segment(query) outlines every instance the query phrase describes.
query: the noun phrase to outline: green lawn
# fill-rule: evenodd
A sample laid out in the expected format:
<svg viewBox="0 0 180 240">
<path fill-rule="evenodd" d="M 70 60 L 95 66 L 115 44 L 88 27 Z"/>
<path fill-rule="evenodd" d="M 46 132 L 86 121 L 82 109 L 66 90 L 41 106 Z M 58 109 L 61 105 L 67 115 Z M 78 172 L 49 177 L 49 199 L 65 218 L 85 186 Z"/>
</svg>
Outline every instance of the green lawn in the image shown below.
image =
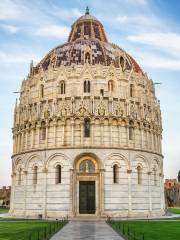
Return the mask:
<svg viewBox="0 0 180 240">
<path fill-rule="evenodd" d="M 127 227 L 128 225 L 132 232 L 136 231 L 136 236 L 140 236 L 139 237 L 140 240 L 142 239 L 142 233 L 144 233 L 144 239 L 147 240 L 179 240 L 180 238 L 180 221 L 123 221 L 124 225 L 125 232 L 127 233 Z M 115 221 L 115 224 L 119 223 L 117 222 L 119 221 Z M 121 230 L 122 228 L 122 223 L 121 225 Z"/>
<path fill-rule="evenodd" d="M 46 235 L 49 233 L 51 228 L 51 233 L 54 232 L 55 228 L 57 225 L 55 222 L 46 222 L 40 221 L 42 222 L 35 221 L 31 221 L 33 222 L 0 222 L 0 240 L 28 240 L 29 238 L 29 234 L 32 233 L 31 240 L 39 239 L 36 237 L 38 236 L 38 232 L 39 230 L 39 235 L 41 240 L 45 239 L 45 226 L 46 228 Z M 58 229 L 62 228 L 64 224 L 61 224 L 58 228 Z"/>
<path fill-rule="evenodd" d="M 180 214 L 180 208 L 169 208 L 168 210 L 173 213 L 178 214 Z"/>
<path fill-rule="evenodd" d="M 0 208 L 0 214 L 5 213 L 6 213 L 10 210 L 7 208 Z"/>
</svg>

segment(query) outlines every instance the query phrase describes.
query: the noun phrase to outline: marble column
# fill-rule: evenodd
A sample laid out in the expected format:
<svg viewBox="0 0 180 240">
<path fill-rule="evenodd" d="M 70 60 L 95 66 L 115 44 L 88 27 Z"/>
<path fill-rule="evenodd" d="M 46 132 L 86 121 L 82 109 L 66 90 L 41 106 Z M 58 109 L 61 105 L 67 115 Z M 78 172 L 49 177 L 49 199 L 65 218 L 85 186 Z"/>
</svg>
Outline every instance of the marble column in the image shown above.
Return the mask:
<svg viewBox="0 0 180 240">
<path fill-rule="evenodd" d="M 47 177 L 48 169 L 46 168 L 44 168 L 42 172 L 43 172 L 43 180 L 44 184 L 43 191 L 44 189 L 43 194 L 43 217 L 46 218 L 47 216 Z"/>
<path fill-rule="evenodd" d="M 34 128 L 31 128 L 31 134 L 32 132 L 31 139 L 31 150 L 33 148 L 34 142 Z"/>
<path fill-rule="evenodd" d="M 57 124 L 55 120 L 53 123 L 53 133 L 54 143 L 54 147 L 56 147 L 56 132 Z"/>
<path fill-rule="evenodd" d="M 129 148 L 129 125 L 127 126 L 125 126 L 126 131 L 126 135 L 127 145 Z"/>
<path fill-rule="evenodd" d="M 84 128 L 83 123 L 85 122 L 81 121 L 81 126 L 80 124 L 81 128 L 81 145 L 83 145 L 84 141 Z"/>
<path fill-rule="evenodd" d="M 112 146 L 112 121 L 110 119 L 109 123 L 110 133 L 110 146 Z"/>
<path fill-rule="evenodd" d="M 91 121 L 91 145 L 95 144 L 94 143 L 94 121 Z"/>
<path fill-rule="evenodd" d="M 163 174 L 160 173 L 159 175 L 159 179 L 160 191 L 160 198 L 161 210 L 164 210 L 165 208 L 165 200 L 164 193 L 164 189 L 163 176 L 164 178 Z"/>
<path fill-rule="evenodd" d="M 25 145 L 25 149 L 28 150 L 28 138 L 29 132 L 27 128 L 26 129 L 26 136 L 25 143 L 26 141 Z"/>
<path fill-rule="evenodd" d="M 143 143 L 143 139 L 144 133 L 143 135 L 144 129 L 142 127 L 140 131 L 141 137 L 141 149 L 143 149 L 144 148 Z"/>
<path fill-rule="evenodd" d="M 47 122 L 46 124 L 46 133 L 45 146 L 47 149 L 48 145 L 48 138 L 49 126 Z"/>
<path fill-rule="evenodd" d="M 13 214 L 14 210 L 15 197 L 15 193 L 16 179 L 16 173 L 12 173 L 11 178 L 12 179 L 11 182 L 12 182 L 11 186 L 11 190 L 10 205 L 10 213 Z"/>
<path fill-rule="evenodd" d="M 65 123 L 63 123 L 62 126 L 62 145 L 65 145 Z"/>
<path fill-rule="evenodd" d="M 74 143 L 74 121 L 72 121 L 71 124 L 71 144 L 73 147 Z"/>
<path fill-rule="evenodd" d="M 104 169 L 100 169 L 100 177 L 99 175 L 100 179 L 100 189 L 99 187 L 100 196 L 99 200 L 100 204 L 100 213 L 99 211 L 100 216 L 102 216 L 104 212 L 104 194 L 105 196 L 104 189 L 104 171 L 105 171 Z"/>
<path fill-rule="evenodd" d="M 17 132 L 16 139 L 17 137 L 16 148 L 16 153 L 20 152 L 19 151 L 19 134 Z"/>
<path fill-rule="evenodd" d="M 39 149 L 40 147 L 40 124 L 38 124 L 37 127 L 37 143 Z"/>
<path fill-rule="evenodd" d="M 74 208 L 73 204 L 74 196 L 73 198 L 73 193 L 74 189 L 72 188 L 74 188 L 73 183 L 73 171 L 75 170 L 71 169 L 70 170 L 70 197 L 69 201 L 70 205 L 70 211 L 73 217 L 73 214 Z"/>
<path fill-rule="evenodd" d="M 130 215 L 132 211 L 132 201 L 131 190 L 131 186 L 132 182 L 131 184 L 131 178 L 132 170 L 128 169 L 130 170 L 127 170 L 128 178 L 128 215 Z"/>
<path fill-rule="evenodd" d="M 122 139 L 121 134 L 121 127 L 120 122 L 118 126 L 119 134 L 119 140 L 118 143 L 120 147 L 121 145 L 121 137 Z"/>
<path fill-rule="evenodd" d="M 152 209 L 152 195 L 151 180 L 151 176 L 152 172 L 149 171 L 147 174 L 148 174 L 148 188 L 149 202 L 149 212 L 151 215 Z"/>
<path fill-rule="evenodd" d="M 22 133 L 21 146 L 21 151 L 25 150 L 24 149 L 24 142 L 25 130 L 23 130 Z"/>
<path fill-rule="evenodd" d="M 27 201 L 26 203 L 27 197 L 27 173 L 29 172 L 25 171 L 23 172 L 24 174 L 24 215 L 26 218 L 26 210 L 27 206 L 26 208 Z"/>
<path fill-rule="evenodd" d="M 103 128 L 104 124 L 103 126 L 103 120 L 102 122 L 101 120 L 100 125 L 101 139 L 101 146 L 105 145 L 104 144 L 104 139 Z"/>
</svg>

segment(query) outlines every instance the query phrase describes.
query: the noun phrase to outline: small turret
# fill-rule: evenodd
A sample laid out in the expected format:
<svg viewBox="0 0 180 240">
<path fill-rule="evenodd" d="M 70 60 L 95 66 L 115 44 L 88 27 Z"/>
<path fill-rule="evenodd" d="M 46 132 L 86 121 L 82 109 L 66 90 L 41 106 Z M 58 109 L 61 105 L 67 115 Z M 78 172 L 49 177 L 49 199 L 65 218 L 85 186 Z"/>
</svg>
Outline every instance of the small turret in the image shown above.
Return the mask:
<svg viewBox="0 0 180 240">
<path fill-rule="evenodd" d="M 34 70 L 33 63 L 33 59 L 30 64 L 30 75 L 33 74 L 33 68 Z"/>
</svg>

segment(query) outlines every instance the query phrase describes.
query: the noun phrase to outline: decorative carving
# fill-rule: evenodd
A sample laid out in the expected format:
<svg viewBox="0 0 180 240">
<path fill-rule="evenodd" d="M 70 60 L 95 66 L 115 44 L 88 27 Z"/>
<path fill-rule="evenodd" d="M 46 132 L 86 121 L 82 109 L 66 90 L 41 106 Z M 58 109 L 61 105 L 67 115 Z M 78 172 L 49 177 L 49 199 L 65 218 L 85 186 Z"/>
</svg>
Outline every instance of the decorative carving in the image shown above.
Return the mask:
<svg viewBox="0 0 180 240">
<path fill-rule="evenodd" d="M 130 107 L 130 118 L 135 119 L 137 119 L 137 112 L 136 108 L 134 104 L 131 104 Z"/>
<path fill-rule="evenodd" d="M 104 100 L 101 100 L 97 108 L 96 114 L 102 116 L 107 115 L 106 107 L 103 101 Z"/>
<path fill-rule="evenodd" d="M 121 102 L 118 102 L 117 107 L 116 105 L 115 112 L 114 110 L 115 115 L 122 117 L 124 113 L 124 111 L 122 107 Z"/>
<path fill-rule="evenodd" d="M 60 115 L 61 116 L 65 117 L 70 115 L 71 113 L 70 107 L 69 106 L 65 100 L 62 100 L 61 104 L 59 105 L 59 109 L 58 110 L 60 111 L 58 111 Z"/>
<path fill-rule="evenodd" d="M 76 112 L 77 115 L 80 116 L 90 116 L 90 111 L 89 113 L 88 108 L 83 100 L 82 100 L 79 105 L 79 107 L 77 111 Z"/>
</svg>

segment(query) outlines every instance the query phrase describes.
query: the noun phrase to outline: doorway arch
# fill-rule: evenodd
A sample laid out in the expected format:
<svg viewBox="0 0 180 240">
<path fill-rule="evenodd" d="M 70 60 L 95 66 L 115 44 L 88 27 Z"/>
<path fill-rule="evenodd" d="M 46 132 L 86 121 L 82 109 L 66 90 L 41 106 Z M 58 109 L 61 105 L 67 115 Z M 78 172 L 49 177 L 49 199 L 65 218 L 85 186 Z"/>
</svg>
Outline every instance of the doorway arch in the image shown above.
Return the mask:
<svg viewBox="0 0 180 240">
<path fill-rule="evenodd" d="M 94 154 L 90 153 L 85 153 L 76 157 L 74 161 L 73 180 L 73 197 L 72 202 L 73 208 L 72 206 L 74 216 L 82 216 L 91 215 L 98 216 L 102 215 L 102 214 L 104 207 L 104 203 L 103 198 L 104 200 L 103 191 L 103 179 L 104 173 L 103 175 L 104 170 L 102 167 L 100 159 Z"/>
</svg>

